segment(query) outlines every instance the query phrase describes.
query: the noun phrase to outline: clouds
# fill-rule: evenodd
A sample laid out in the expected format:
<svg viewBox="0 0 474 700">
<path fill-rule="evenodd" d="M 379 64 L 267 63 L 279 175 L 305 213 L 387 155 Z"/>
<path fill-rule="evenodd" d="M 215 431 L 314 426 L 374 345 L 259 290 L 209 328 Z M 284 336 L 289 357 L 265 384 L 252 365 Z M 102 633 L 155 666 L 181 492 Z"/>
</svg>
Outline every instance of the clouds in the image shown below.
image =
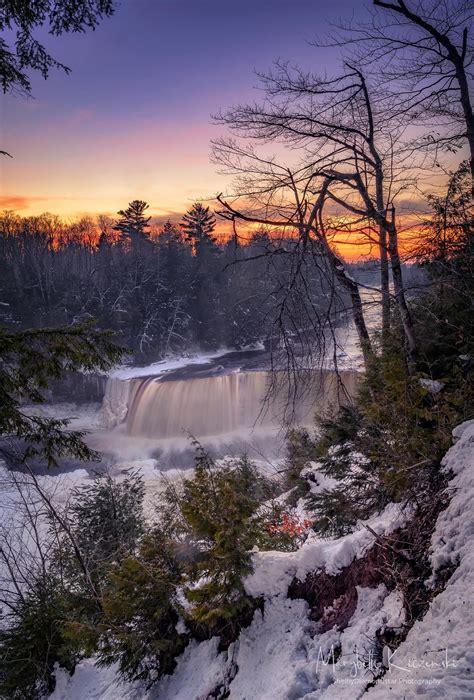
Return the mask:
<svg viewBox="0 0 474 700">
<path fill-rule="evenodd" d="M 2 164 L 2 193 L 11 207 L 28 214 L 50 209 L 64 216 L 88 210 L 92 213 L 117 210 L 135 197 L 149 201 L 156 213 L 185 211 L 196 199 L 209 197 L 227 186 L 209 162 L 209 138 L 219 136 L 219 128 L 211 127 L 209 115 L 235 101 L 250 99 L 255 81 L 254 68 L 265 69 L 282 50 L 293 60 L 301 60 L 315 53 L 303 40 L 309 28 L 333 9 L 330 0 L 312 4 L 304 0 L 294 0 L 300 11 L 305 9 L 306 22 L 302 23 L 296 7 L 289 11 L 285 0 L 244 1 L 237 6 L 223 8 L 219 0 L 169 2 L 164 0 L 143 0 L 139 3 L 122 3 L 115 14 L 93 33 L 47 38 L 48 48 L 73 70 L 69 76 L 53 71 L 47 81 L 35 78 L 33 101 L 3 97 L 2 146 L 15 157 L 8 165 Z"/>
<path fill-rule="evenodd" d="M 0 210 L 11 210 L 22 213 L 28 213 L 28 211 L 32 206 L 35 207 L 42 202 L 46 202 L 46 199 L 42 197 L 34 197 L 18 195 L 7 195 L 5 196 L 0 196 Z"/>
</svg>

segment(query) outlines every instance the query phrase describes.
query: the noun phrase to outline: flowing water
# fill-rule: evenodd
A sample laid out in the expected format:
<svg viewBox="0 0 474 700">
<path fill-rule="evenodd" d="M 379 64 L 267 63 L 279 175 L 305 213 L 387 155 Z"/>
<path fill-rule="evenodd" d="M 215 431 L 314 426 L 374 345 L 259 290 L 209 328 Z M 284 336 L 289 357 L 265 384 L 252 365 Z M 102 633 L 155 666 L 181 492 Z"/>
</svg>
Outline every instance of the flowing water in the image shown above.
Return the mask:
<svg viewBox="0 0 474 700">
<path fill-rule="evenodd" d="M 129 436 L 157 440 L 168 440 L 190 434 L 198 439 L 233 434 L 245 435 L 255 431 L 274 431 L 280 429 L 288 398 L 288 386 L 282 376 L 274 390 L 270 401 L 266 401 L 271 381 L 275 382 L 275 376 L 267 371 L 246 371 L 203 377 L 194 377 L 172 380 L 161 377 L 150 377 L 128 380 L 109 379 L 104 402 L 104 414 L 110 427 L 122 423 L 122 432 Z M 350 371 L 341 372 L 338 378 L 334 372 L 326 371 L 315 376 L 311 390 L 300 391 L 292 400 L 292 416 L 294 424 L 309 425 L 313 423 L 315 413 L 321 413 L 356 391 L 357 373 Z"/>
</svg>

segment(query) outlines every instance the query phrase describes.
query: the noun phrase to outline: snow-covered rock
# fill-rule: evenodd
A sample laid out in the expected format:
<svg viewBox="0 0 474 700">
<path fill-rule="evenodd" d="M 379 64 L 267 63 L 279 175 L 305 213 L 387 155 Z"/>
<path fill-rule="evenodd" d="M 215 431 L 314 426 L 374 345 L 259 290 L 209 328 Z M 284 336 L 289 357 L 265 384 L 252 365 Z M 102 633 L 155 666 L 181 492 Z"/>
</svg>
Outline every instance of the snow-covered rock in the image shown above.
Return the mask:
<svg viewBox="0 0 474 700">
<path fill-rule="evenodd" d="M 427 378 L 420 378 L 419 383 L 427 389 L 430 394 L 434 395 L 438 394 L 444 387 L 444 385 L 441 381 L 434 380 Z"/>
<path fill-rule="evenodd" d="M 361 524 L 357 531 L 337 540 L 321 539 L 315 536 L 309 537 L 299 550 L 290 553 L 273 551 L 259 552 L 254 555 L 254 571 L 247 579 L 245 585 L 247 592 L 255 597 L 262 596 L 268 598 L 278 595 L 286 595 L 289 585 L 294 578 L 303 581 L 308 573 L 319 569 L 333 575 L 338 573 L 355 559 L 360 557 L 374 541 L 374 536 L 366 526 L 378 534 L 388 534 L 405 524 L 410 513 L 391 503 L 381 515 L 373 517 L 365 524 Z"/>
<path fill-rule="evenodd" d="M 449 486 L 453 491 L 453 497 L 447 509 L 440 514 L 432 538 L 431 561 L 435 572 L 445 565 L 458 564 L 445 589 L 434 598 L 425 617 L 413 626 L 404 642 L 398 647 L 392 663 L 407 670 L 394 669 L 367 694 L 370 700 L 393 698 L 418 697 L 466 700 L 474 698 L 474 611 L 472 605 L 472 598 L 474 590 L 474 421 L 469 421 L 457 427 L 454 432 L 456 443 L 448 452 L 443 460 L 444 468 L 455 475 Z"/>
</svg>

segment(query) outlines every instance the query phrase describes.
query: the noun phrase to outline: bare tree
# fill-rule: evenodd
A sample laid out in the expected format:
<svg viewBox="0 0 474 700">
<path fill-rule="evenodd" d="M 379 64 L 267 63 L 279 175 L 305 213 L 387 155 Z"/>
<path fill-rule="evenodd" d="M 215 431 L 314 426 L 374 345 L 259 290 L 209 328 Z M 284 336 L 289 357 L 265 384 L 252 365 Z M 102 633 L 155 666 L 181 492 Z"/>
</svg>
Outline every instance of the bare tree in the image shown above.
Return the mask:
<svg viewBox="0 0 474 700">
<path fill-rule="evenodd" d="M 263 142 L 278 140 L 289 147 L 289 153 L 300 152 L 301 162 L 295 175 L 299 184 L 300 172 L 309 180 L 297 199 L 296 206 L 309 213 L 314 205 L 313 193 L 324 190 L 323 203 L 330 202 L 351 218 L 353 233 L 363 231 L 367 241 L 377 244 L 380 253 L 383 318 L 383 335 L 386 340 L 390 324 L 389 258 L 392 270 L 396 302 L 402 321 L 410 366 L 416 352 L 416 338 L 403 284 L 394 202 L 398 193 L 407 186 L 406 174 L 410 153 L 400 148 L 395 160 L 395 146 L 403 134 L 403 125 L 390 119 L 385 108 L 383 114 L 376 109 L 365 77 L 357 67 L 347 64 L 343 73 L 331 79 L 307 73 L 279 62 L 271 73 L 261 76 L 267 97 L 262 104 L 240 105 L 216 117 L 218 123 L 225 124 L 239 136 Z M 238 142 L 230 140 L 215 142 L 215 159 L 226 167 L 227 172 L 237 175 L 237 193 L 247 201 L 255 189 L 255 179 L 261 179 L 261 171 L 250 168 L 246 176 L 239 160 L 242 154 Z M 359 306 L 352 290 L 355 318 Z M 235 157 L 233 163 L 228 157 L 232 151 Z M 303 224 L 298 222 L 299 230 L 304 230 Z M 318 216 L 315 212 L 311 225 Z M 321 235 L 322 219 L 318 229 Z"/>
<path fill-rule="evenodd" d="M 233 140 L 219 140 L 214 143 L 214 157 L 226 170 L 238 174 L 236 197 L 217 196 L 222 208 L 219 215 L 236 223 L 243 222 L 264 225 L 293 240 L 292 244 L 266 251 L 262 255 L 291 256 L 287 277 L 282 278 L 280 290 L 275 294 L 278 311 L 274 322 L 275 334 L 283 344 L 291 372 L 295 374 L 302 369 L 293 350 L 295 340 L 311 366 L 325 357 L 330 346 L 326 343 L 328 335 L 333 336 L 338 315 L 344 303 L 341 298 L 341 288 L 350 298 L 354 320 L 365 361 L 369 362 L 373 351 L 363 312 L 358 286 L 346 270 L 343 262 L 329 243 L 325 234 L 323 210 L 327 202 L 331 178 L 322 178 L 309 165 L 294 170 L 277 162 L 275 158 L 267 159 L 261 156 L 251 147 L 243 147 Z M 329 303 L 322 309 L 317 306 L 309 293 L 307 281 L 308 267 L 312 267 L 327 284 L 330 296 Z M 241 201 L 243 196 L 247 206 Z"/>
<path fill-rule="evenodd" d="M 413 125 L 423 124 L 430 132 L 423 131 L 423 140 L 417 139 L 417 148 L 421 145 L 429 149 L 455 151 L 467 140 L 470 152 L 470 167 L 474 190 L 474 120 L 470 86 L 472 79 L 473 49 L 470 37 L 472 28 L 473 4 L 468 0 L 373 0 L 375 8 L 366 22 L 342 22 L 333 35 L 331 43 L 351 49 L 352 58 L 367 69 L 372 69 L 386 92 L 397 98 L 392 103 L 395 111 Z"/>
</svg>

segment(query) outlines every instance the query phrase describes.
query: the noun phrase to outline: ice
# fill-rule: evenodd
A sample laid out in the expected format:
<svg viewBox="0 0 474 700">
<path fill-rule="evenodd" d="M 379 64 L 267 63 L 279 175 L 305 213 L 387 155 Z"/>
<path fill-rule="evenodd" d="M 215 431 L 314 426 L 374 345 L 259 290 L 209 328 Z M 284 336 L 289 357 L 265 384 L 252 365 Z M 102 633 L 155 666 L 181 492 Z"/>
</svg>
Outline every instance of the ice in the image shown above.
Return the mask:
<svg viewBox="0 0 474 700">
<path fill-rule="evenodd" d="M 226 348 L 222 348 L 211 353 L 200 353 L 191 355 L 175 356 L 142 367 L 130 366 L 122 366 L 115 369 L 109 373 L 109 377 L 125 380 L 141 377 L 151 376 L 155 376 L 190 365 L 199 364 L 205 364 L 210 363 L 213 359 L 232 351 Z"/>
</svg>

